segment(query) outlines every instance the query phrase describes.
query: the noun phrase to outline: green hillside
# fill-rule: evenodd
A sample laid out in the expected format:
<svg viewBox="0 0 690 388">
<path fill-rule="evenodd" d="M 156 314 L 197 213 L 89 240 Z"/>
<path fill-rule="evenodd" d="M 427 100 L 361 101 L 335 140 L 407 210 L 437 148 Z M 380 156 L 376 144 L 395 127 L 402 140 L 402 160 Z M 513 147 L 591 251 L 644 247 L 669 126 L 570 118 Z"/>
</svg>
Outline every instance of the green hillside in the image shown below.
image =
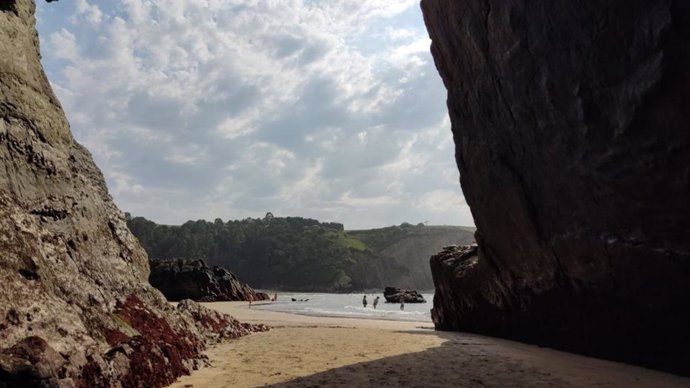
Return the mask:
<svg viewBox="0 0 690 388">
<path fill-rule="evenodd" d="M 212 265 L 218 265 L 233 271 L 244 281 L 257 288 L 300 291 L 346 292 L 395 286 L 423 289 L 433 289 L 428 261 L 430 256 L 448 244 L 465 244 L 473 241 L 473 228 L 449 226 L 430 226 L 405 224 L 377 229 L 345 231 L 342 224 L 321 222 L 299 217 L 274 217 L 269 213 L 262 219 L 251 219 L 224 221 L 217 219 L 213 222 L 203 221 L 189 221 L 179 226 L 159 225 L 142 217 L 128 218 L 129 227 L 152 258 L 200 258 Z"/>
<path fill-rule="evenodd" d="M 474 241 L 474 228 L 453 226 L 427 226 L 420 224 L 414 226 L 407 224 L 377 229 L 350 231 L 347 234 L 363 242 L 375 254 L 377 262 L 371 262 L 363 266 L 363 271 L 359 273 L 358 279 L 369 279 L 364 283 L 414 288 L 421 290 L 429 290 L 434 288 L 429 265 L 429 258 L 441 250 L 444 246 L 456 244 L 461 245 L 468 244 Z M 384 264 L 390 267 L 400 267 L 405 269 L 404 273 L 400 273 L 390 277 L 386 277 L 385 267 L 379 265 Z M 373 274 L 367 272 L 366 268 L 379 267 L 375 273 L 382 276 L 378 279 L 370 279 Z M 366 288 L 369 286 L 363 284 L 359 288 Z"/>
</svg>

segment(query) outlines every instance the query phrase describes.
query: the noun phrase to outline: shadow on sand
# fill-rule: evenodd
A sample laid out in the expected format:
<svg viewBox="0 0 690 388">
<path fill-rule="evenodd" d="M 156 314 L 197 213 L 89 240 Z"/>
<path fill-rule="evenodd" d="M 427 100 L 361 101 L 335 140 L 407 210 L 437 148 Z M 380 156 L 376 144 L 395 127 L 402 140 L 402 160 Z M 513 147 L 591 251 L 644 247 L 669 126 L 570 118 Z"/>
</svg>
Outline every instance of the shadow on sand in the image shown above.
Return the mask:
<svg viewBox="0 0 690 388">
<path fill-rule="evenodd" d="M 377 360 L 352 364 L 269 386 L 274 388 L 297 387 L 648 387 L 690 387 L 690 379 L 683 378 L 646 369 L 552 350 L 505 340 L 460 333 L 438 332 L 430 330 L 404 331 L 413 334 L 438 336 L 446 340 L 441 346 L 418 352 L 383 358 Z"/>
</svg>

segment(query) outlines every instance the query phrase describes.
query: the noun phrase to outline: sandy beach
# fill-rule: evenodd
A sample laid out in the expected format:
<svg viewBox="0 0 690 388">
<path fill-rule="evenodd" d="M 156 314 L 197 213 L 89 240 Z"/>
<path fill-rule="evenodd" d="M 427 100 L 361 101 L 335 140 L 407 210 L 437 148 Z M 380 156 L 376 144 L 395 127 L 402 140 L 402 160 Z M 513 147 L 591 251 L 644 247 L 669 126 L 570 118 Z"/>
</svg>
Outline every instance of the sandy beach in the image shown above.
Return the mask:
<svg viewBox="0 0 690 388">
<path fill-rule="evenodd" d="M 212 365 L 178 380 L 172 387 L 200 388 L 269 386 L 274 387 L 690 387 L 690 379 L 633 366 L 590 358 L 504 340 L 462 333 L 435 332 L 429 322 L 407 322 L 303 316 L 248 308 L 246 302 L 207 303 L 207 306 L 232 315 L 241 321 L 269 324 L 273 330 L 225 343 L 206 352 Z"/>
</svg>

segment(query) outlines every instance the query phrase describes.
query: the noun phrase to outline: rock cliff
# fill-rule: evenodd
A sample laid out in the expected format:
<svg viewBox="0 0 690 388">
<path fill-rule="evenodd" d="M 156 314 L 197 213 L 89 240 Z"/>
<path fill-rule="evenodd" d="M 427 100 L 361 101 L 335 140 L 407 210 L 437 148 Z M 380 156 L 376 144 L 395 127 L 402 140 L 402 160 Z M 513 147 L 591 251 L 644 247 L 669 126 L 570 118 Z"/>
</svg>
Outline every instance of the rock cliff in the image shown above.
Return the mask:
<svg viewBox="0 0 690 388">
<path fill-rule="evenodd" d="M 5 0 L 0 5 L 0 170 L 0 314 L 0 387 L 105 387 L 164 386 L 199 364 L 201 351 L 209 343 L 221 337 L 236 336 L 258 328 L 243 325 L 190 303 L 173 308 L 147 281 L 149 271 L 146 254 L 127 228 L 124 216 L 113 203 L 101 174 L 87 150 L 74 141 L 61 106 L 53 93 L 40 64 L 39 42 L 35 27 L 34 0 Z"/>
<path fill-rule="evenodd" d="M 690 108 L 690 3 L 686 1 L 613 0 L 609 1 L 558 0 L 518 1 L 481 0 L 421 0 L 424 17 L 432 42 L 431 51 L 448 92 L 448 106 L 463 191 L 476 221 L 478 247 L 450 248 L 431 259 L 437 293 L 433 315 L 437 329 L 470 331 L 523 340 L 574 351 L 690 374 Z"/>
<path fill-rule="evenodd" d="M 248 285 L 240 282 L 234 274 L 221 267 L 216 266 L 210 267 L 202 260 L 188 260 L 184 259 L 170 260 L 158 260 L 154 259 L 150 261 L 151 271 L 149 278 L 150 283 L 164 294 L 168 300 L 177 301 L 184 299 L 189 299 L 200 302 L 225 301 L 246 301 L 251 300 L 255 301 L 270 299 L 266 293 L 258 293 Z"/>
</svg>

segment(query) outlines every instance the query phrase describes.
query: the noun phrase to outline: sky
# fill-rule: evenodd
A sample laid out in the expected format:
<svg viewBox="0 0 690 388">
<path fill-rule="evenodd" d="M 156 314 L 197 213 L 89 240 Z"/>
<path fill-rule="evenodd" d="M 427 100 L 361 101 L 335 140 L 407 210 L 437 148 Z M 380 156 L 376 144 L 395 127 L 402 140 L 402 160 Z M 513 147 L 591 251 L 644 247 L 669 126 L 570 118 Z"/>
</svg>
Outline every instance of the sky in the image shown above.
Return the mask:
<svg viewBox="0 0 690 388">
<path fill-rule="evenodd" d="M 37 14 L 44 68 L 66 112 L 75 138 L 89 149 L 103 172 L 111 194 L 121 210 L 165 224 L 180 224 L 191 219 L 223 220 L 262 217 L 269 211 L 278 216 L 299 216 L 344 223 L 348 230 L 411 223 L 474 225 L 461 191 L 446 106 L 446 93 L 429 52 L 429 41 L 417 0 L 74 0 L 49 3 L 39 1 Z"/>
</svg>

